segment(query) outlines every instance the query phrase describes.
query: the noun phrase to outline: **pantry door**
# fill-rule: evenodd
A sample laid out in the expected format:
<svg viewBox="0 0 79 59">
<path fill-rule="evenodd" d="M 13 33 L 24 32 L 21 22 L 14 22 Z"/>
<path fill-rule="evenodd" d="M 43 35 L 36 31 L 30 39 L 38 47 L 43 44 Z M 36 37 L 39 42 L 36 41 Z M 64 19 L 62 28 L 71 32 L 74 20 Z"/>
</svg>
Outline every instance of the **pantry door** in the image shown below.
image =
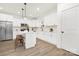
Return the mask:
<svg viewBox="0 0 79 59">
<path fill-rule="evenodd" d="M 77 6 L 72 8 L 71 8 L 67 10 L 65 10 L 62 12 L 61 21 L 61 34 L 62 32 L 61 38 L 62 36 L 61 41 L 62 43 L 61 44 L 63 49 L 65 49 L 74 53 L 75 53 L 79 54 L 79 6 Z"/>
</svg>

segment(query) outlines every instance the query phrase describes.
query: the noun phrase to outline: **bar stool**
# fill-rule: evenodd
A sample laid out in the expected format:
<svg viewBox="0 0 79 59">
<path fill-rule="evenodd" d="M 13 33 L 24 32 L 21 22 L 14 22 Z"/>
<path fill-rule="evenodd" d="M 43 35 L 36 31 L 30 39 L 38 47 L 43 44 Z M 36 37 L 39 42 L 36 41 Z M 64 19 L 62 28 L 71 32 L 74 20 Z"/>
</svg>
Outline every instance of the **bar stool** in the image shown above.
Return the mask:
<svg viewBox="0 0 79 59">
<path fill-rule="evenodd" d="M 24 37 L 21 35 L 16 35 L 15 44 L 15 49 L 19 46 L 24 46 L 24 50 L 25 48 Z"/>
</svg>

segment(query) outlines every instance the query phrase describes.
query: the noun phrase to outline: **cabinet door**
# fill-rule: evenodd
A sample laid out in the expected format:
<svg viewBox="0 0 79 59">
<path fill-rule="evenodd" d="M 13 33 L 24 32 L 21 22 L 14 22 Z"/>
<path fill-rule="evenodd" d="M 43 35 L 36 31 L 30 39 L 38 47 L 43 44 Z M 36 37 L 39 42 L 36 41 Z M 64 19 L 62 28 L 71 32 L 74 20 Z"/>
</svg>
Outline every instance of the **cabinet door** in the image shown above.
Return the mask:
<svg viewBox="0 0 79 59">
<path fill-rule="evenodd" d="M 6 22 L 6 40 L 14 38 L 13 37 L 13 29 L 12 22 Z"/>
<path fill-rule="evenodd" d="M 5 22 L 0 22 L 0 40 L 5 40 Z"/>
<path fill-rule="evenodd" d="M 62 48 L 63 48 L 72 52 L 79 54 L 79 6 L 72 8 L 63 12 L 62 13 L 62 26 L 61 24 L 62 28 Z"/>
</svg>

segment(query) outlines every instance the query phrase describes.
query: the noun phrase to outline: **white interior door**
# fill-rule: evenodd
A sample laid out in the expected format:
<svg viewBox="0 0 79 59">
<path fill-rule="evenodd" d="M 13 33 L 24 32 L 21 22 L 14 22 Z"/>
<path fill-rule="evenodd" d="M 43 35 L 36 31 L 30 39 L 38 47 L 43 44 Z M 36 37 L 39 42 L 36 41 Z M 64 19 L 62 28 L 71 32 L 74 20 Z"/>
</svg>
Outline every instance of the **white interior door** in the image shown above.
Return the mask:
<svg viewBox="0 0 79 59">
<path fill-rule="evenodd" d="M 62 48 L 63 48 L 77 54 L 79 54 L 79 6 L 75 7 L 64 11 L 62 13 L 62 26 L 61 24 L 62 31 L 61 29 L 62 33 L 62 41 L 61 39 L 62 43 Z"/>
</svg>

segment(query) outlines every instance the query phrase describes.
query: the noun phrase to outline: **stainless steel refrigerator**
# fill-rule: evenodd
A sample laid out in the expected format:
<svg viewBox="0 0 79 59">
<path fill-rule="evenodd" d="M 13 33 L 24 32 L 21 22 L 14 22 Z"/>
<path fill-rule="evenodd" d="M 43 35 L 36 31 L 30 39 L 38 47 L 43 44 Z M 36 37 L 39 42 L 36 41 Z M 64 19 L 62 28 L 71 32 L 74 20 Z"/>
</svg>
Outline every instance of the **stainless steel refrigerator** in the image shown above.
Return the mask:
<svg viewBox="0 0 79 59">
<path fill-rule="evenodd" d="M 12 22 L 6 21 L 0 21 L 0 41 L 5 40 L 9 40 L 13 38 L 13 26 Z"/>
</svg>

